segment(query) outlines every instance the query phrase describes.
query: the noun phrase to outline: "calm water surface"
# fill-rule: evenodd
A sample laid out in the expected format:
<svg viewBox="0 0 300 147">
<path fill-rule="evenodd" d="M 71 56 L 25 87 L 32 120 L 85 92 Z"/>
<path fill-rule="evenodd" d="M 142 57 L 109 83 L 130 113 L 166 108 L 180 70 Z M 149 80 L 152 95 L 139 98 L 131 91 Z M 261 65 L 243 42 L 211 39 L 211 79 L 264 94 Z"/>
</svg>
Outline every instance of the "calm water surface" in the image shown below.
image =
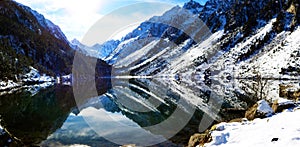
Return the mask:
<svg viewBox="0 0 300 147">
<path fill-rule="evenodd" d="M 215 122 L 220 121 L 228 120 L 239 117 L 243 117 L 243 109 L 252 103 L 250 93 L 246 92 L 247 87 L 251 87 L 251 82 L 239 81 L 232 81 L 222 82 L 218 81 L 189 83 L 185 82 L 179 82 L 173 79 L 118 79 L 109 81 L 102 80 L 96 82 L 96 96 L 90 95 L 88 91 L 94 87 L 88 83 L 80 83 L 75 87 L 63 85 L 54 85 L 47 88 L 41 88 L 34 91 L 25 88 L 9 93 L 2 94 L 0 97 L 0 115 L 2 131 L 0 134 L 0 146 L 11 145 L 23 146 L 24 145 L 30 146 L 34 145 L 41 146 L 65 146 L 77 144 L 92 146 L 119 146 L 119 144 L 130 144 L 158 146 L 182 146 L 187 145 L 190 136 L 199 131 L 204 130 Z M 278 86 L 283 81 L 269 81 L 268 92 L 266 95 L 274 96 L 278 95 Z M 229 109 L 239 108 L 238 111 L 227 111 L 228 107 Z M 298 84 L 296 81 L 291 83 Z"/>
</svg>

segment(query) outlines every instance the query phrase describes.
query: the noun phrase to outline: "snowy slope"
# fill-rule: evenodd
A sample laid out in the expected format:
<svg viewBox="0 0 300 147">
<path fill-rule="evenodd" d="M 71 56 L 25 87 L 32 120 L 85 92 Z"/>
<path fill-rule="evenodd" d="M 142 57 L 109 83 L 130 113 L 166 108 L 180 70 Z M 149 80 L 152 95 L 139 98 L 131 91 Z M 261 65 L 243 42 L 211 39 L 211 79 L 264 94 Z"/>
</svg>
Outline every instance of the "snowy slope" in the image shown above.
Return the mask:
<svg viewBox="0 0 300 147">
<path fill-rule="evenodd" d="M 285 7 L 276 2 L 270 0 L 262 2 L 257 2 L 249 3 L 245 1 L 241 1 L 229 0 L 225 1 L 221 0 L 209 0 L 204 7 L 194 1 L 190 1 L 181 8 L 178 5 L 161 16 L 154 17 L 143 23 L 137 28 L 123 38 L 118 45 L 105 60 L 109 63 L 115 65 L 116 70 L 120 71 L 129 72 L 136 75 L 148 75 L 185 74 L 190 75 L 194 73 L 204 74 L 207 69 L 214 71 L 212 77 L 241 77 L 241 72 L 244 78 L 251 74 L 250 71 L 245 71 L 242 69 L 255 69 L 248 64 L 249 60 L 254 60 L 266 52 L 272 55 L 274 45 L 285 41 L 285 39 L 289 34 L 294 15 L 289 12 L 283 13 L 287 18 L 282 22 L 281 18 L 275 13 L 280 13 L 281 9 L 286 9 L 291 3 L 285 3 Z M 206 31 L 208 36 L 201 40 L 197 33 L 206 30 L 200 26 L 193 28 L 193 24 L 197 21 L 196 17 L 200 17 L 206 24 L 210 31 Z M 290 63 L 286 63 L 281 67 L 277 67 L 277 76 L 283 67 L 287 69 L 284 71 L 291 71 L 288 67 Z M 188 37 L 184 36 L 182 31 L 188 30 L 191 29 L 193 33 Z M 273 28 L 277 28 L 284 23 L 284 32 L 278 32 Z M 293 54 L 299 55 L 296 52 L 297 47 L 286 53 L 286 56 Z M 271 14 L 264 15 L 266 10 L 270 7 L 275 7 Z M 183 10 L 187 10 L 194 14 L 194 18 L 186 12 Z M 176 26 L 179 30 L 166 25 L 171 24 Z M 266 76 L 268 76 L 266 72 L 260 71 Z M 260 69 L 266 71 L 271 71 L 268 69 Z M 298 63 L 293 63 L 294 68 Z M 197 43 L 194 42 L 189 39 L 194 39 Z M 291 43 L 296 47 L 298 44 Z M 241 13 L 231 13 L 237 11 Z M 292 40 L 292 42 L 297 42 L 297 40 Z M 260 12 L 255 15 L 254 12 Z M 258 62 L 253 63 L 255 66 Z"/>
<path fill-rule="evenodd" d="M 59 27 L 53 23 L 49 20 L 47 19 L 42 15 L 36 11 L 31 9 L 32 8 L 23 5 L 19 3 L 16 3 L 17 5 L 23 9 L 28 13 L 31 13 L 37 20 L 40 25 L 45 29 L 49 30 L 53 36 L 54 36 L 58 39 L 68 42 L 67 38 L 66 37 Z M 28 22 L 28 28 L 29 26 L 32 30 L 35 26 L 31 26 Z M 18 16 L 19 15 L 18 13 L 20 12 L 16 11 L 16 15 Z M 40 34 L 42 33 L 41 29 L 39 30 L 38 30 Z"/>
<path fill-rule="evenodd" d="M 104 59 L 109 55 L 111 54 L 114 49 L 118 46 L 119 42 L 119 41 L 112 40 L 104 43 L 104 44 L 101 45 L 97 44 L 93 46 L 90 47 L 83 44 L 79 41 L 76 39 L 75 39 L 71 41 L 72 48 L 73 48 L 77 51 L 91 57 L 94 57 L 100 59 Z"/>
<path fill-rule="evenodd" d="M 253 122 L 245 121 L 241 123 L 222 123 L 217 126 L 217 130 L 212 132 L 212 142 L 205 144 L 206 147 L 226 147 L 251 146 L 264 147 L 271 146 L 280 147 L 284 146 L 291 147 L 299 146 L 300 141 L 299 134 L 300 126 L 299 128 L 300 118 L 300 111 L 295 109 L 296 110 L 288 110 L 284 112 L 275 115 L 269 118 L 261 119 L 255 119 Z"/>
<path fill-rule="evenodd" d="M 132 62 L 138 63 L 143 62 L 143 60 L 160 53 L 166 46 L 170 46 L 174 46 L 174 42 L 180 44 L 187 40 L 185 39 L 179 40 L 180 37 L 185 37 L 182 31 L 189 31 L 186 33 L 190 33 L 190 37 L 192 37 L 195 41 L 201 40 L 201 38 L 196 37 L 196 40 L 193 37 L 197 35 L 196 33 L 201 30 L 201 26 L 193 26 L 193 24 L 197 24 L 198 20 L 197 16 L 199 11 L 202 10 L 202 6 L 197 2 L 191 1 L 184 6 L 184 8 L 177 6 L 166 12 L 161 16 L 156 16 L 141 24 L 140 26 L 124 37 L 122 39 L 119 45 L 113 51 L 105 60 L 111 64 L 115 64 L 120 67 L 124 58 L 128 58 L 129 54 L 136 54 L 136 51 L 141 52 L 147 53 L 149 54 L 133 58 L 131 58 Z M 142 48 L 150 44 L 155 44 L 155 42 L 159 41 L 159 43 L 151 49 L 147 48 Z M 193 44 L 186 41 L 186 46 L 181 49 L 187 49 Z M 157 60 L 156 58 L 152 60 Z"/>
<path fill-rule="evenodd" d="M 258 2 L 246 4 L 236 3 L 232 1 L 216 3 L 217 1 L 212 0 L 207 2 L 200 15 L 205 21 L 210 29 L 214 32 L 210 37 L 203 42 L 198 44 L 193 47 L 186 53 L 172 63 L 170 68 L 163 71 L 164 74 L 177 73 L 190 75 L 193 73 L 199 73 L 204 74 L 205 70 L 209 70 L 212 74 L 211 77 L 220 78 L 241 77 L 239 78 L 252 77 L 258 73 L 266 78 L 278 78 L 284 74 L 298 76 L 299 68 L 296 68 L 299 64 L 298 58 L 299 54 L 299 28 L 297 25 L 292 29 L 294 14 L 287 12 L 281 13 L 287 17 L 283 19 L 276 14 L 271 17 L 264 16 L 259 13 L 257 14 L 255 22 L 250 19 L 241 19 L 245 17 L 250 17 L 250 10 L 259 10 L 263 12 L 267 8 L 276 4 L 265 2 L 264 3 Z M 248 10 L 240 14 L 231 14 L 232 10 L 239 10 L 241 7 Z M 233 29 L 231 29 L 232 21 L 241 21 L 240 26 Z M 278 22 L 281 26 L 285 26 L 281 32 L 277 30 L 278 26 Z M 221 23 L 220 22 L 220 15 L 224 16 Z M 216 27 L 217 22 L 221 24 Z M 228 4 L 233 3 L 234 7 Z M 211 20 L 215 23 L 210 24 Z M 246 30 L 251 29 L 250 33 Z M 261 4 L 261 6 L 257 7 L 256 6 Z"/>
<path fill-rule="evenodd" d="M 299 67 L 300 63 L 298 52 L 300 48 L 300 27 L 297 27 L 295 31 L 293 32 L 283 32 L 277 36 L 279 37 L 284 36 L 284 39 L 279 42 L 274 42 L 276 43 L 274 47 L 270 48 L 270 50 L 262 55 L 263 56 L 258 56 L 240 65 L 240 73 L 242 73 L 245 75 L 250 74 L 247 76 L 251 76 L 251 71 L 247 71 L 243 70 L 243 67 L 254 68 L 255 67 L 263 76 L 271 78 L 280 78 L 284 76 L 281 73 L 283 68 L 288 68 L 289 66 L 294 67 Z M 292 77 L 290 78 L 296 78 L 300 75 L 296 73 L 297 74 L 291 75 Z M 293 71 L 296 72 L 298 71 Z"/>
</svg>

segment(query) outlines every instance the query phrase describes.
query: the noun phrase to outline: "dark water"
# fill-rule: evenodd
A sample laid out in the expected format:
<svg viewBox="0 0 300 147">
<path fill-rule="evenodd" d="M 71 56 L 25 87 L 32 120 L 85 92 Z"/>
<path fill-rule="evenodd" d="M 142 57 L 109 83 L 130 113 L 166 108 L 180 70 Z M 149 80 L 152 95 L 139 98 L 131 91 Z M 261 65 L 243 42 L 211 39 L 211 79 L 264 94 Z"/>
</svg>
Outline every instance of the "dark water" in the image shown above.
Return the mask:
<svg viewBox="0 0 300 147">
<path fill-rule="evenodd" d="M 118 146 L 121 144 L 134 144 L 144 146 L 186 146 L 190 136 L 197 132 L 205 130 L 214 123 L 220 121 L 228 120 L 239 117 L 243 117 L 243 113 L 240 109 L 245 108 L 251 103 L 251 99 L 243 91 L 237 90 L 237 86 L 243 89 L 234 82 L 223 84 L 213 81 L 209 84 L 198 82 L 188 84 L 182 83 L 172 79 L 125 79 L 112 80 L 108 82 L 104 80 L 97 81 L 95 86 L 89 84 L 94 82 L 80 83 L 74 83 L 73 87 L 61 85 L 55 85 L 47 88 L 41 89 L 37 92 L 33 93 L 26 89 L 22 89 L 11 93 L 0 96 L 0 123 L 3 129 L 0 135 L 0 146 L 10 145 L 11 146 L 55 146 L 72 145 L 76 144 L 92 146 Z M 239 110 L 230 112 L 226 110 L 228 108 L 239 108 Z M 95 89 L 96 96 L 91 94 L 90 89 Z M 276 88 L 277 83 L 273 82 Z M 240 84 L 244 82 L 239 81 Z"/>
</svg>

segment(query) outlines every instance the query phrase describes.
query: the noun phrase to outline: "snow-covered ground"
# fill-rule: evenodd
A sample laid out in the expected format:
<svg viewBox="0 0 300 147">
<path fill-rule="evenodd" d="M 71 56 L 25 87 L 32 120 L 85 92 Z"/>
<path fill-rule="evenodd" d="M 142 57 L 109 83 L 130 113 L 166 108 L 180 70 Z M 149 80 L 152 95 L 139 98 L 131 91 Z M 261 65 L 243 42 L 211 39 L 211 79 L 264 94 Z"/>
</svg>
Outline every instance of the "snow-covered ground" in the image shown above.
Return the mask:
<svg viewBox="0 0 300 147">
<path fill-rule="evenodd" d="M 212 142 L 205 144 L 206 147 L 241 147 L 239 146 L 248 147 L 270 147 L 268 146 L 277 147 L 283 147 L 281 146 L 289 147 L 293 147 L 300 146 L 300 111 L 298 106 L 297 108 L 286 110 L 283 112 L 264 119 L 256 119 L 253 121 L 248 121 L 246 120 L 240 123 L 236 122 L 232 123 L 222 123 L 218 124 L 215 131 L 212 131 Z"/>
<path fill-rule="evenodd" d="M 280 73 L 282 68 L 287 68 L 289 64 L 294 64 L 291 66 L 296 67 L 300 64 L 298 59 L 300 58 L 298 57 L 292 58 L 291 56 L 293 53 L 298 51 L 300 46 L 300 27 L 299 27 L 293 32 L 284 32 L 280 34 L 277 35 L 277 38 L 275 38 L 273 42 L 277 45 L 275 47 L 271 42 L 270 46 L 265 47 L 266 49 L 270 48 L 271 50 L 261 56 L 254 58 L 248 62 L 249 61 L 247 61 L 240 65 L 239 73 L 243 73 L 244 77 L 245 76 L 253 74 L 251 70 L 247 74 L 241 67 L 245 66 L 252 67 L 252 69 L 257 68 L 256 70 L 266 77 L 280 78 L 299 79 L 299 77 L 295 77 L 283 76 L 278 73 Z M 280 38 L 281 37 L 286 37 L 284 36 L 289 36 L 281 43 L 275 40 L 278 38 L 279 40 Z M 248 70 L 248 68 L 245 69 Z"/>
<path fill-rule="evenodd" d="M 32 67 L 28 67 L 30 68 L 30 72 L 22 76 L 21 77 L 21 81 L 17 82 L 11 81 L 13 80 L 4 81 L 0 81 L 0 91 L 5 91 L 0 94 L 9 93 L 14 91 L 21 87 L 24 88 L 29 89 L 29 91 L 33 93 L 33 94 L 40 90 L 39 89 L 48 87 L 54 85 L 56 81 L 55 82 L 55 78 L 44 74 L 41 75 L 39 71 L 36 69 Z M 26 85 L 26 83 L 29 84 L 31 83 L 35 85 Z"/>
<path fill-rule="evenodd" d="M 32 67 L 30 67 L 30 72 L 26 74 L 23 76 L 23 80 L 21 81 L 26 82 L 36 82 L 40 83 L 47 82 L 52 82 L 56 80 L 53 77 L 45 75 L 46 74 L 41 75 L 38 70 Z"/>
<path fill-rule="evenodd" d="M 10 80 L 7 81 L 9 82 L 0 81 L 0 90 L 10 89 L 16 87 L 21 86 L 19 84 L 14 82 Z"/>
</svg>

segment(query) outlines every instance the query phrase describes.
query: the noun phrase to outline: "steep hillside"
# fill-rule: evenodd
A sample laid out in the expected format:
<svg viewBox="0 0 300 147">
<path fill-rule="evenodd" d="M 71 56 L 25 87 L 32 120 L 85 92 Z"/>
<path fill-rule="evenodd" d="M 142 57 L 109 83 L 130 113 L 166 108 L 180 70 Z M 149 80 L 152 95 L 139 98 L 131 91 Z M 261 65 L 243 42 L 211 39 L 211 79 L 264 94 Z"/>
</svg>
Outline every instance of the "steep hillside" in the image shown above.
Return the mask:
<svg viewBox="0 0 300 147">
<path fill-rule="evenodd" d="M 298 34 L 299 30 L 299 9 L 299 2 L 291 0 L 286 2 L 271 0 L 263 1 L 231 1 L 218 3 L 217 0 L 212 0 L 207 2 L 203 10 L 200 14 L 200 19 L 202 17 L 214 34 L 209 38 L 211 39 L 199 44 L 192 48 L 172 65 L 170 70 L 165 73 L 200 73 L 204 74 L 207 70 L 213 71 L 212 76 L 219 77 L 238 77 L 247 77 L 247 75 L 256 74 L 259 72 L 262 76 L 278 78 L 280 75 L 292 73 L 296 76 L 298 62 L 299 40 Z M 273 66 L 268 66 L 271 64 L 276 64 Z M 276 69 L 275 71 L 270 69 Z M 199 69 L 197 72 L 195 69 Z"/>
<path fill-rule="evenodd" d="M 212 32 L 211 36 L 203 42 L 199 43 L 192 47 L 160 72 L 156 75 L 168 75 L 179 81 L 181 86 L 188 88 L 198 87 L 200 89 L 218 94 L 224 101 L 224 106 L 236 108 L 247 108 L 246 104 L 251 105 L 251 98 L 247 99 L 245 95 L 255 93 L 255 89 L 253 89 L 253 83 L 248 81 L 236 81 L 236 79 L 253 79 L 257 80 L 268 79 L 299 79 L 299 68 L 300 62 L 298 53 L 300 49 L 299 42 L 300 38 L 299 36 L 300 30 L 297 11 L 299 6 L 296 1 L 291 0 L 281 4 L 272 0 L 261 2 L 251 2 L 247 7 L 240 3 L 244 1 L 230 1 L 218 4 L 215 0 L 208 1 L 200 15 L 204 20 Z M 268 98 L 278 98 L 278 81 L 267 85 L 274 88 L 267 91 Z M 236 10 L 246 10 L 240 13 L 232 14 Z M 266 11 L 271 10 L 270 15 L 264 15 Z M 253 17 L 252 11 L 258 12 Z M 207 84 L 207 89 L 203 88 Z M 215 9 L 207 9 L 209 8 L 217 8 Z M 256 18 L 251 20 L 251 17 Z"/>
<path fill-rule="evenodd" d="M 29 72 L 29 66 L 32 66 L 42 72 L 52 75 L 65 75 L 70 73 L 74 52 L 66 38 L 59 28 L 50 21 L 46 19 L 40 14 L 26 6 L 13 1 L 9 1 L 5 0 L 0 2 L 0 49 L 0 71 L 1 69 L 0 79 L 16 79 L 15 75 L 23 74 Z"/>
<path fill-rule="evenodd" d="M 192 46 L 199 42 L 203 41 L 206 37 L 210 35 L 210 31 L 209 30 L 198 17 L 198 12 L 202 10 L 203 6 L 193 1 L 189 1 L 191 2 L 184 4 L 184 8 L 177 6 L 166 12 L 161 16 L 156 16 L 142 23 L 134 30 L 123 38 L 118 45 L 109 56 L 105 59 L 108 63 L 113 65 L 113 74 L 149 75 L 154 75 L 170 64 L 175 59 L 188 50 Z"/>
<path fill-rule="evenodd" d="M 243 94 L 250 85 L 243 85 L 248 82 L 233 81 L 232 79 L 256 78 L 299 79 L 299 38 L 299 2 L 294 0 L 281 1 L 273 0 L 260 1 L 240 0 L 209 0 L 203 7 L 192 0 L 182 8 L 178 6 L 171 9 L 161 16 L 154 17 L 143 23 L 136 29 L 125 37 L 118 46 L 105 60 L 113 66 L 113 74 L 118 76 L 125 75 L 159 77 L 163 83 L 165 77 L 171 80 L 173 84 L 178 86 L 175 90 L 181 89 L 183 91 L 191 89 L 205 93 L 209 95 L 216 95 L 216 101 L 223 102 L 223 107 L 244 108 L 253 103 L 251 99 L 247 99 Z M 186 99 L 195 105 L 197 98 L 189 97 Z M 278 83 L 272 85 L 276 91 L 271 93 L 277 93 Z M 197 19 L 202 19 L 206 26 Z M 171 24 L 176 27 L 172 27 L 164 24 Z M 194 32 L 187 35 L 186 31 Z M 206 105 L 205 99 L 202 105 Z"/>
</svg>

